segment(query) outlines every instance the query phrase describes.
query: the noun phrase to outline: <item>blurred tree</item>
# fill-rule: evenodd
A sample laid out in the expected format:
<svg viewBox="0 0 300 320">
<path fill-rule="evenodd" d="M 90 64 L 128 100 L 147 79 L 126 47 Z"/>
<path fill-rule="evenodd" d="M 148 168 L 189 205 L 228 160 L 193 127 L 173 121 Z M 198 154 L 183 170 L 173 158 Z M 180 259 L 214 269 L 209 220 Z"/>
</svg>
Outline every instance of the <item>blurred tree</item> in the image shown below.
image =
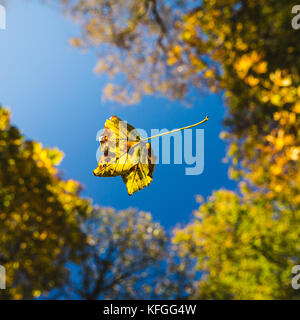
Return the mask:
<svg viewBox="0 0 300 320">
<path fill-rule="evenodd" d="M 241 190 L 242 196 L 228 190 L 221 190 L 214 193 L 195 213 L 195 220 L 183 229 L 175 230 L 173 242 L 180 246 L 179 252 L 183 254 L 189 254 L 197 260 L 197 268 L 203 272 L 202 276 L 198 284 L 198 292 L 195 297 L 205 299 L 300 299 L 300 292 L 292 289 L 291 282 L 293 265 L 299 264 L 300 248 L 298 241 L 300 234 L 299 228 L 300 218 L 299 212 L 279 201 L 273 202 L 259 192 L 255 196 L 250 192 L 250 198 L 247 190 Z"/>
<path fill-rule="evenodd" d="M 25 140 L 17 128 L 10 124 L 10 112 L 0 107 L 0 258 L 0 264 L 6 266 L 6 285 L 9 290 L 0 290 L 0 297 L 16 299 L 38 297 L 41 293 L 63 285 L 68 275 L 68 270 L 65 266 L 66 262 L 78 259 L 76 252 L 84 244 L 85 234 L 80 230 L 79 217 L 85 217 L 91 209 L 88 201 L 79 197 L 80 187 L 78 183 L 72 180 L 64 181 L 59 177 L 58 172 L 55 166 L 61 161 L 63 154 L 56 149 L 43 148 L 38 142 Z"/>
<path fill-rule="evenodd" d="M 185 229 L 176 233 L 175 242 L 182 245 L 182 253 L 189 252 L 199 260 L 198 268 L 209 273 L 200 283 L 199 297 L 260 298 L 294 297 L 295 292 L 290 290 L 291 265 L 300 261 L 300 248 L 297 243 L 300 214 L 300 172 L 299 167 L 300 145 L 299 115 L 300 111 L 300 47 L 297 31 L 291 27 L 293 1 L 226 0 L 180 1 L 147 0 L 107 1 L 100 0 L 88 1 L 75 1 L 62 1 L 82 26 L 83 36 L 72 40 L 73 45 L 84 48 L 101 45 L 102 54 L 95 71 L 108 73 L 112 77 L 122 73 L 126 86 L 109 84 L 106 88 L 104 94 L 123 103 L 135 103 L 144 94 L 160 93 L 172 99 L 185 99 L 193 87 L 223 91 L 228 111 L 225 121 L 228 131 L 221 134 L 229 141 L 228 159 L 232 165 L 230 172 L 232 178 L 243 180 L 239 192 L 219 191 L 197 211 L 201 218 L 197 219 Z M 225 242 L 231 248 L 226 250 Z"/>
<path fill-rule="evenodd" d="M 119 0 L 113 1 L 99 0 L 85 1 L 61 0 L 64 6 L 64 10 L 82 25 L 82 37 L 74 38 L 70 41 L 72 45 L 85 49 L 91 46 L 101 46 L 98 51 L 99 59 L 94 71 L 99 74 L 106 72 L 112 79 L 121 74 L 117 82 L 108 83 L 103 93 L 103 98 L 117 101 L 124 104 L 132 104 L 140 100 L 142 95 L 158 93 L 166 95 L 171 99 L 180 99 L 188 92 L 187 82 L 178 68 L 166 63 L 170 52 L 178 41 L 177 31 L 174 27 L 176 21 L 181 21 L 184 13 L 182 9 L 185 5 L 183 0 L 168 1 L 156 0 Z"/>
<path fill-rule="evenodd" d="M 84 225 L 84 231 L 87 236 L 86 244 L 80 251 L 79 265 L 73 267 L 74 273 L 69 282 L 57 296 L 66 298 L 99 299 L 121 299 L 186 298 L 195 290 L 193 280 L 195 275 L 191 267 L 191 259 L 183 257 L 178 265 L 175 246 L 168 246 L 169 240 L 161 226 L 153 222 L 151 214 L 132 210 L 126 210 L 117 212 L 111 208 L 99 208 L 95 207 L 90 218 Z"/>
<path fill-rule="evenodd" d="M 199 297 L 256 299 L 257 298 L 299 298 L 299 293 L 291 288 L 291 267 L 300 262 L 300 247 L 296 240 L 299 236 L 300 214 L 300 176 L 299 171 L 300 139 L 299 135 L 300 61 L 299 56 L 300 48 L 295 31 L 291 27 L 291 9 L 294 4 L 290 1 L 270 1 L 266 2 L 252 1 L 204 1 L 200 8 L 186 18 L 184 29 L 194 32 L 195 37 L 186 40 L 191 49 L 199 48 L 199 40 L 201 47 L 217 65 L 212 64 L 209 76 L 212 80 L 211 86 L 225 90 L 226 102 L 228 113 L 225 123 L 231 132 L 221 134 L 231 142 L 228 155 L 232 162 L 231 177 L 245 179 L 240 185 L 240 192 L 236 194 L 225 190 L 217 192 L 197 211 L 195 221 L 184 230 L 177 231 L 174 241 L 182 244 L 182 251 L 189 251 L 194 244 L 196 248 L 192 254 L 198 258 L 199 268 L 208 273 L 199 284 Z M 203 54 L 199 53 L 196 61 L 202 62 Z M 194 239 L 188 244 L 186 239 Z"/>
<path fill-rule="evenodd" d="M 200 8 L 187 17 L 185 29 L 198 32 L 196 36 L 186 41 L 192 49 L 200 46 L 194 42 L 200 40 L 201 46 L 218 65 L 211 68 L 211 85 L 224 89 L 228 108 L 228 116 L 224 123 L 231 129 L 229 133 L 224 132 L 222 136 L 230 141 L 228 156 L 232 160 L 231 177 L 245 179 L 240 185 L 239 195 L 228 191 L 218 191 L 207 203 L 200 207 L 196 215 L 200 218 L 185 229 L 186 237 L 192 236 L 197 244 L 199 268 L 209 272 L 206 279 L 200 282 L 199 296 L 243 298 L 299 298 L 299 294 L 291 288 L 291 267 L 300 262 L 300 247 L 295 240 L 299 238 L 300 212 L 300 175 L 299 171 L 300 139 L 299 133 L 300 63 L 299 55 L 300 48 L 295 31 L 291 26 L 291 16 L 292 1 L 270 1 L 266 2 L 252 1 L 204 1 Z M 174 241 L 182 243 L 182 250 L 188 250 L 182 231 L 178 231 Z M 203 54 L 196 58 L 201 61 Z"/>
</svg>

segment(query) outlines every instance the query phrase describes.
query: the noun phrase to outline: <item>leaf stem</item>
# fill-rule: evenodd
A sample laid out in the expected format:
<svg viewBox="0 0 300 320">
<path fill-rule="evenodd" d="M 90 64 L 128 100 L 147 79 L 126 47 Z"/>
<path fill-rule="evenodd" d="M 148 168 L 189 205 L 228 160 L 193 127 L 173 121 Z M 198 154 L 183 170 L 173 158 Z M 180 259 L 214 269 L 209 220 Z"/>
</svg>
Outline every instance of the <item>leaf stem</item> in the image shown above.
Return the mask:
<svg viewBox="0 0 300 320">
<path fill-rule="evenodd" d="M 194 127 L 204 123 L 205 122 L 209 120 L 208 116 L 206 116 L 206 118 L 199 122 L 195 124 L 191 125 L 181 128 L 170 131 L 156 135 L 140 140 L 140 142 L 148 141 L 148 140 L 152 139 L 169 134 L 180 131 Z"/>
</svg>

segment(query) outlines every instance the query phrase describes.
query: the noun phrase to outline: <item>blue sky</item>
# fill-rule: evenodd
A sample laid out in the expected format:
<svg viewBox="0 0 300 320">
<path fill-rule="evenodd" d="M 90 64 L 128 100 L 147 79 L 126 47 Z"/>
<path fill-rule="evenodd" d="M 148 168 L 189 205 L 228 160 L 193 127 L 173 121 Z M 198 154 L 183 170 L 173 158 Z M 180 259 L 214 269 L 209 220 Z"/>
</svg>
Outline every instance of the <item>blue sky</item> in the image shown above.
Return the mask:
<svg viewBox="0 0 300 320">
<path fill-rule="evenodd" d="M 219 139 L 225 110 L 220 96 L 212 95 L 205 97 L 198 95 L 193 108 L 187 109 L 179 103 L 147 96 L 138 105 L 127 107 L 101 102 L 101 91 L 106 82 L 105 77 L 99 78 L 91 71 L 97 62 L 93 52 L 84 54 L 69 46 L 68 39 L 78 33 L 78 27 L 71 21 L 62 15 L 58 9 L 42 4 L 38 1 L 22 1 L 10 0 L 7 6 L 7 30 L 0 32 L 0 103 L 4 106 L 10 106 L 13 123 L 20 128 L 26 137 L 40 141 L 44 146 L 57 147 L 66 153 L 60 168 L 64 173 L 64 177 L 79 180 L 84 186 L 83 195 L 92 198 L 94 203 L 103 206 L 110 206 L 120 209 L 132 207 L 151 212 L 155 220 L 161 223 L 167 230 L 176 225 L 183 225 L 191 220 L 193 210 L 197 208 L 196 195 L 208 196 L 215 190 L 222 188 L 232 189 L 236 187 L 234 182 L 228 179 L 227 171 L 229 167 L 221 162 L 225 154 L 225 143 Z M 95 139 L 97 131 L 102 128 L 106 119 L 114 114 L 136 127 L 145 129 L 149 134 L 152 128 L 160 129 L 164 128 L 173 129 L 198 122 L 208 115 L 211 119 L 201 128 L 205 128 L 205 170 L 200 176 L 185 176 L 185 165 L 158 165 L 155 170 L 153 181 L 150 186 L 129 197 L 121 178 L 95 178 L 91 172 L 96 168 L 96 152 L 98 145 Z"/>
</svg>

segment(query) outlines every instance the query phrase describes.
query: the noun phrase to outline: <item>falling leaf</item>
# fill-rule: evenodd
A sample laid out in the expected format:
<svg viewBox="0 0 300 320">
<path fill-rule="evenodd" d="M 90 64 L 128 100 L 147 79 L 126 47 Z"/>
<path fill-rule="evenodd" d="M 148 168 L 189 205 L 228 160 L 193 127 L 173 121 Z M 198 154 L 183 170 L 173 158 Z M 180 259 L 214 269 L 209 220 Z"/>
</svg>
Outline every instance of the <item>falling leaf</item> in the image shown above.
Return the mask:
<svg viewBox="0 0 300 320">
<path fill-rule="evenodd" d="M 112 116 L 110 119 L 106 120 L 103 132 L 99 138 L 100 144 L 100 149 L 103 153 L 99 160 L 97 168 L 93 172 L 94 175 L 100 177 L 112 177 L 121 176 L 127 188 L 128 194 L 131 195 L 147 186 L 152 182 L 156 159 L 150 143 L 145 141 L 158 137 L 197 126 L 207 121 L 208 117 L 197 123 L 183 128 L 177 129 L 144 139 L 142 139 L 137 130 L 126 122 L 122 121 L 116 116 Z"/>
<path fill-rule="evenodd" d="M 95 176 L 104 177 L 110 177 L 121 176 L 127 188 L 128 194 L 131 195 L 135 192 L 140 190 L 149 185 L 153 178 L 153 174 L 155 167 L 155 157 L 151 148 L 151 144 L 143 142 L 142 139 L 136 129 L 132 126 L 121 120 L 115 115 L 106 121 L 102 135 L 100 137 L 100 149 L 103 153 L 98 163 L 98 167 L 93 172 Z"/>
</svg>

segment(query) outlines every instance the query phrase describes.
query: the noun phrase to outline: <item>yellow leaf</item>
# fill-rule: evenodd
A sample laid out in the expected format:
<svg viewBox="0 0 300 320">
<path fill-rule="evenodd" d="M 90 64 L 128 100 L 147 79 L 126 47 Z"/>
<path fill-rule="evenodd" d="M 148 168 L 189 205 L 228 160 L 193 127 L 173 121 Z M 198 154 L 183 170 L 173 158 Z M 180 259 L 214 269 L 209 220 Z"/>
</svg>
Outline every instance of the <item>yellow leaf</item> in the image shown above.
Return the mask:
<svg viewBox="0 0 300 320">
<path fill-rule="evenodd" d="M 280 70 L 276 70 L 275 72 L 270 74 L 270 78 L 274 83 L 275 84 L 279 86 L 286 87 L 286 86 L 290 86 L 292 82 L 292 80 L 290 76 L 284 76 L 282 71 Z"/>
<path fill-rule="evenodd" d="M 251 86 L 255 86 L 259 83 L 259 79 L 254 77 L 254 76 L 251 75 L 246 78 L 246 82 Z"/>
<path fill-rule="evenodd" d="M 37 298 L 41 295 L 41 291 L 39 290 L 34 290 L 33 293 L 32 293 L 35 298 Z"/>
<path fill-rule="evenodd" d="M 275 94 L 271 96 L 271 100 L 272 104 L 277 105 L 275 106 L 280 106 L 281 100 L 281 98 L 279 94 Z"/>
<path fill-rule="evenodd" d="M 150 143 L 143 143 L 139 134 L 134 127 L 122 121 L 118 117 L 114 116 L 107 120 L 106 121 L 103 133 L 100 138 L 100 148 L 103 153 L 99 161 L 98 166 L 93 172 L 95 176 L 104 177 L 121 176 L 127 188 L 128 194 L 131 195 L 135 192 L 142 189 L 151 183 L 155 166 L 155 158 Z"/>
<path fill-rule="evenodd" d="M 300 101 L 297 101 L 293 109 L 294 112 L 300 114 Z"/>
<path fill-rule="evenodd" d="M 261 62 L 257 65 L 253 67 L 253 69 L 256 73 L 261 74 L 266 73 L 267 71 L 267 65 L 268 65 L 266 61 L 262 61 L 264 62 Z"/>
</svg>

